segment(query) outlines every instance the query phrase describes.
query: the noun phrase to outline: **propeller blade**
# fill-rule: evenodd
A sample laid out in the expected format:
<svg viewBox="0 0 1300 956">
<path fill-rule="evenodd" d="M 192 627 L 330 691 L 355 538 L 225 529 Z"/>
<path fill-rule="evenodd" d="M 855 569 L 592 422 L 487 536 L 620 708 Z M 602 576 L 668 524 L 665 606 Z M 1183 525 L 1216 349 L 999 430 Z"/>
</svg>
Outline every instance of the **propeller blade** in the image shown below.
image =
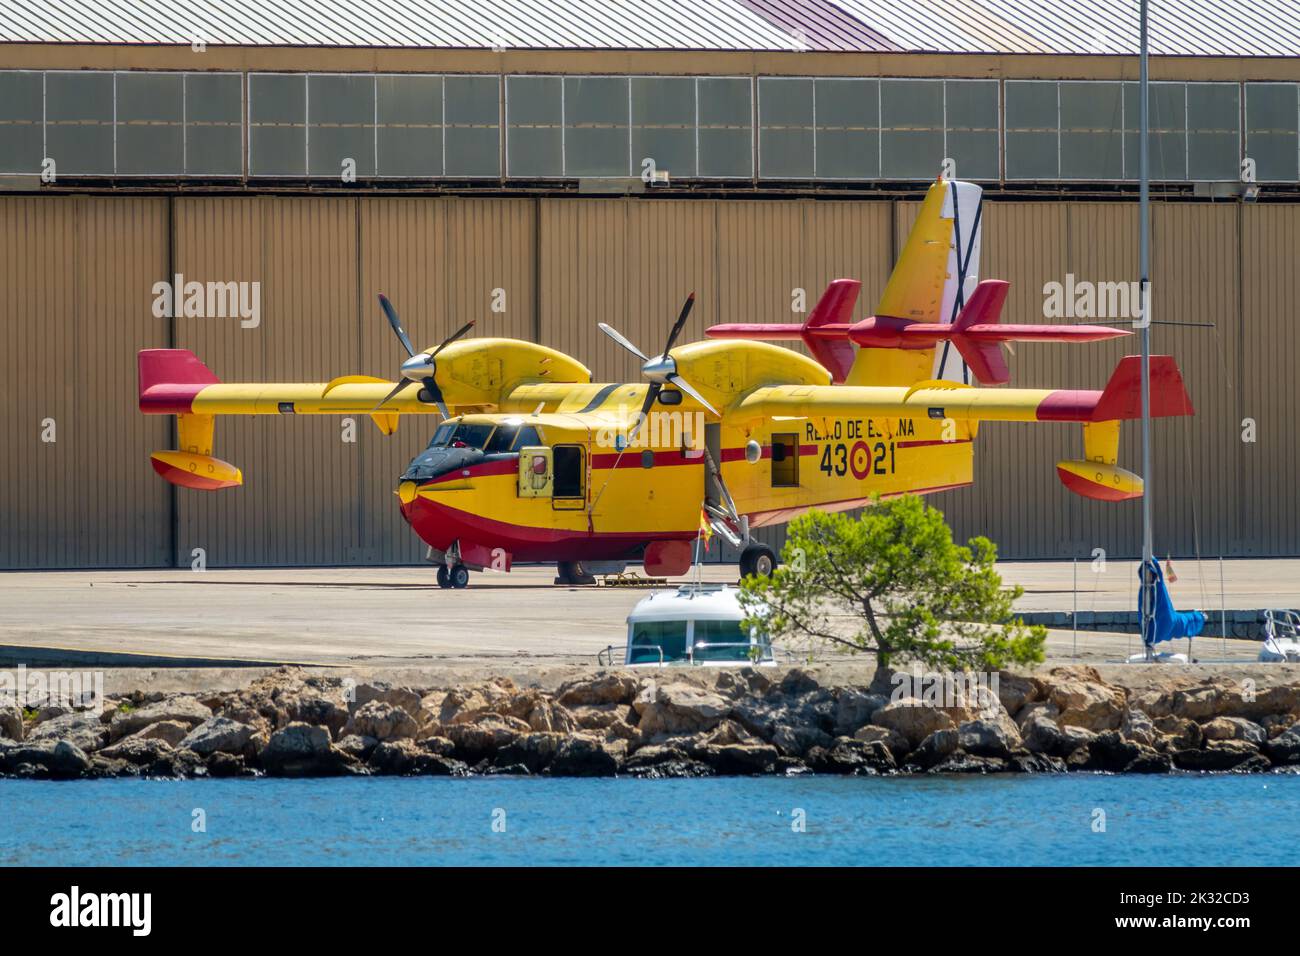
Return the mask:
<svg viewBox="0 0 1300 956">
<path fill-rule="evenodd" d="M 441 390 L 436 381 L 432 376 L 423 380 L 423 386 L 429 393 L 430 397 L 436 405 L 443 418 L 446 419 L 451 417 L 448 409 L 445 403 Z"/>
<path fill-rule="evenodd" d="M 407 334 L 402 327 L 396 311 L 386 296 L 381 293 L 378 297 L 381 307 L 385 314 L 389 323 L 410 358 L 416 354 Z"/>
<path fill-rule="evenodd" d="M 476 321 L 470 321 L 460 329 L 441 343 L 430 355 L 430 361 L 446 347 L 464 335 L 472 329 Z"/>
<path fill-rule="evenodd" d="M 714 414 L 721 417 L 720 413 L 692 386 L 683 378 L 679 374 L 673 373 L 667 377 L 668 382 L 690 395 L 706 408 Z"/>
<path fill-rule="evenodd" d="M 626 350 L 637 356 L 644 362 L 649 361 L 648 357 L 643 354 L 640 350 L 616 330 L 607 324 L 603 323 L 598 323 L 598 327 L 608 336 Z"/>
<path fill-rule="evenodd" d="M 662 388 L 662 384 L 658 382 L 651 382 L 648 388 L 646 397 L 637 420 L 629 434 L 628 441 L 629 446 L 635 438 L 642 424 L 648 420 L 648 415 L 656 400 L 658 395 Z"/>
<path fill-rule="evenodd" d="M 382 406 L 386 404 L 394 398 L 405 388 L 413 383 L 408 380 L 403 380 L 397 384 L 389 394 L 383 399 L 371 410 L 371 414 L 378 411 Z"/>
<path fill-rule="evenodd" d="M 693 292 L 688 295 L 677 320 L 671 330 L 666 344 L 662 354 L 666 357 L 673 346 L 678 336 L 683 328 L 692 309 L 695 299 L 695 293 Z"/>
</svg>

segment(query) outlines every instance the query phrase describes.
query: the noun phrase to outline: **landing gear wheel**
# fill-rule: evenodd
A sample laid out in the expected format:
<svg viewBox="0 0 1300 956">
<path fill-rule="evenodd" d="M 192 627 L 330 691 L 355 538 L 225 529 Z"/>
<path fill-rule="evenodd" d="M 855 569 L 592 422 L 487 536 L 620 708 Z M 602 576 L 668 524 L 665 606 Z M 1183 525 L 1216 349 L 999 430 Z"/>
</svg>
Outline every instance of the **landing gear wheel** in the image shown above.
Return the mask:
<svg viewBox="0 0 1300 956">
<path fill-rule="evenodd" d="M 451 570 L 449 574 L 451 586 L 456 589 L 463 589 L 467 587 L 469 582 L 469 569 L 463 565 L 458 565 Z"/>
<path fill-rule="evenodd" d="M 739 560 L 741 577 L 756 576 L 765 577 L 770 576 L 777 565 L 777 557 L 773 549 L 764 544 L 752 543 L 744 549 Z"/>
<path fill-rule="evenodd" d="M 441 565 L 437 568 L 436 579 L 440 588 L 448 588 L 452 587 L 450 574 L 445 565 Z"/>
<path fill-rule="evenodd" d="M 593 585 L 597 582 L 580 561 L 562 561 L 557 563 L 557 576 L 554 583 L 564 585 Z"/>
</svg>

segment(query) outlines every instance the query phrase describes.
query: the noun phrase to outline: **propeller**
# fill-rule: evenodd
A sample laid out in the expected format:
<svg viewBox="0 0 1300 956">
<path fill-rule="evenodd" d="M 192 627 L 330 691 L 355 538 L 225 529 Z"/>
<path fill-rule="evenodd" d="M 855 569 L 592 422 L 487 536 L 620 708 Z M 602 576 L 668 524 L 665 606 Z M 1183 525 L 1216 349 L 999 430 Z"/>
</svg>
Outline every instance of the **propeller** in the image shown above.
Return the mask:
<svg viewBox="0 0 1300 956">
<path fill-rule="evenodd" d="M 435 404 L 444 418 L 451 417 L 436 379 L 436 357 L 443 349 L 469 332 L 474 325 L 473 321 L 467 323 L 430 352 L 417 353 L 413 348 L 409 338 L 400 321 L 395 309 L 386 296 L 381 293 L 378 297 L 380 305 L 390 325 L 409 358 L 401 364 L 399 374 L 400 380 L 389 394 L 374 407 L 372 413 L 390 401 L 411 384 L 420 383 L 428 396 L 428 401 Z"/>
<path fill-rule="evenodd" d="M 650 382 L 640 415 L 629 436 L 629 441 L 634 438 L 641 424 L 649 413 L 665 384 L 670 384 L 691 396 L 716 415 L 721 415 L 697 390 L 678 374 L 675 361 L 669 354 L 677 338 L 684 327 L 695 300 L 695 294 L 691 293 L 687 298 L 678 317 L 671 330 L 662 353 L 651 359 L 609 324 L 598 323 L 600 329 L 615 342 L 642 361 L 642 373 Z"/>
</svg>

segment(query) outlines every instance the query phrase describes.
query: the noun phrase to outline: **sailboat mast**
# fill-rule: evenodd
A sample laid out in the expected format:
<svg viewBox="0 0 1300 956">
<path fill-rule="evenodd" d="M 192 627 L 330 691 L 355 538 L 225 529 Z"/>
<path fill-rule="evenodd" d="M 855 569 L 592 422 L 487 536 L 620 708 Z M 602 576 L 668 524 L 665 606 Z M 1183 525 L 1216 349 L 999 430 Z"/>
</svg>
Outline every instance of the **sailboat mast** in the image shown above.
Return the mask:
<svg viewBox="0 0 1300 956">
<path fill-rule="evenodd" d="M 1140 0 L 1140 50 L 1139 105 L 1140 121 L 1139 153 L 1140 159 L 1140 298 L 1142 310 L 1140 334 L 1142 359 L 1140 380 L 1141 408 L 1142 473 L 1144 488 L 1142 499 L 1142 553 L 1143 611 L 1142 632 L 1145 639 L 1150 632 L 1150 622 L 1154 615 L 1153 584 L 1149 566 L 1153 558 L 1153 539 L 1152 498 L 1155 485 L 1152 468 L 1150 403 L 1150 353 L 1151 300 L 1150 291 L 1149 145 L 1148 4 L 1148 0 Z"/>
</svg>

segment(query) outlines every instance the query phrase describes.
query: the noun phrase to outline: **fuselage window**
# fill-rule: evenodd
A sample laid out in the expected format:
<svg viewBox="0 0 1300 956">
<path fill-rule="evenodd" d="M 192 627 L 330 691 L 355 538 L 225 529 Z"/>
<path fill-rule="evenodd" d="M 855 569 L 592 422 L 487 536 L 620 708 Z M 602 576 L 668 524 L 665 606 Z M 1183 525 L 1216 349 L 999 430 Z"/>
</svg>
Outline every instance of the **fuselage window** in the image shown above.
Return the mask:
<svg viewBox="0 0 1300 956">
<path fill-rule="evenodd" d="M 489 454 L 506 453 L 510 451 L 520 427 L 519 425 L 500 425 L 496 430 L 484 450 Z"/>
<path fill-rule="evenodd" d="M 518 451 L 522 448 L 527 447 L 537 447 L 543 444 L 535 427 L 531 425 L 524 425 L 519 428 L 517 436 L 512 448 L 513 451 Z"/>
<path fill-rule="evenodd" d="M 457 425 L 455 431 L 451 437 L 450 443 L 454 446 L 459 444 L 478 449 L 483 449 L 489 440 L 495 426 L 491 424 L 470 424 L 462 423 Z"/>
<path fill-rule="evenodd" d="M 776 433 L 772 435 L 771 478 L 772 487 L 798 487 L 798 460 L 799 456 L 798 435 L 794 433 Z"/>
<path fill-rule="evenodd" d="M 553 498 L 578 498 L 584 495 L 583 449 L 577 445 L 556 445 L 553 450 Z"/>
</svg>

